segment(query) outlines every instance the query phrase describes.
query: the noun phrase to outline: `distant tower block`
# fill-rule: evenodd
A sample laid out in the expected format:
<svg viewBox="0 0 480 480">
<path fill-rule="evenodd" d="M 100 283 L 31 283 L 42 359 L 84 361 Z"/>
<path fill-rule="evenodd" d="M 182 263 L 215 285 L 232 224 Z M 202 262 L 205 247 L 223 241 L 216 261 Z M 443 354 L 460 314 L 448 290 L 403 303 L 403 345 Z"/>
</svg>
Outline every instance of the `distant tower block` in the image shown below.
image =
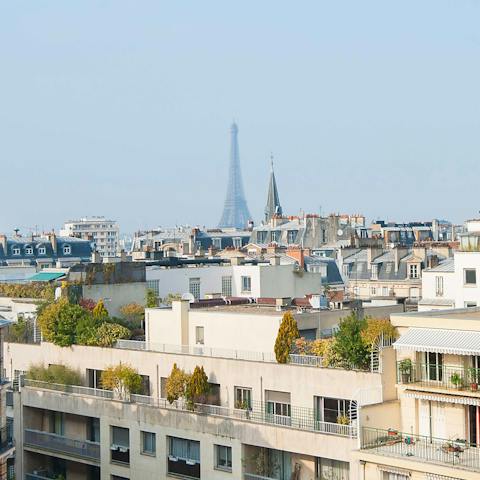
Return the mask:
<svg viewBox="0 0 480 480">
<path fill-rule="evenodd" d="M 226 197 L 222 216 L 218 226 L 221 227 L 233 227 L 243 229 L 247 227 L 248 222 L 251 218 L 250 214 L 244 194 L 239 157 L 238 136 L 238 126 L 234 122 L 231 127 L 231 139 L 229 179 Z"/>
</svg>

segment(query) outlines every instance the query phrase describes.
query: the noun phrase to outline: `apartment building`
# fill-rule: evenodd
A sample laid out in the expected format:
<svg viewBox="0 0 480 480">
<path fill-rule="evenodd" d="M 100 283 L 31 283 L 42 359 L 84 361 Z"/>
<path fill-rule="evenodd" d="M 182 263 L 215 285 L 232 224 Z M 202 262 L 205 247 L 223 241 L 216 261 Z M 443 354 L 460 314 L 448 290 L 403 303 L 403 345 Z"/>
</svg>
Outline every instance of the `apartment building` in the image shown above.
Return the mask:
<svg viewBox="0 0 480 480">
<path fill-rule="evenodd" d="M 60 231 L 60 235 L 64 236 L 75 237 L 92 241 L 96 249 L 102 257 L 115 257 L 119 252 L 119 228 L 117 222 L 100 216 L 79 218 L 78 220 L 68 220 Z"/>
<path fill-rule="evenodd" d="M 393 403 L 393 409 L 383 425 L 377 428 L 363 427 L 361 437 L 361 450 L 356 454 L 361 463 L 363 479 L 425 480 L 480 479 L 480 394 L 478 388 L 480 377 L 480 308 L 468 308 L 391 315 L 392 324 L 397 327 L 400 337 L 394 344 L 397 355 L 397 379 L 398 401 Z"/>
<path fill-rule="evenodd" d="M 9 343 L 6 348 L 7 372 L 12 376 L 26 370 L 32 362 L 66 365 L 80 370 L 84 379 L 84 386 L 66 386 L 21 379 L 19 391 L 14 393 L 17 478 L 40 479 L 63 475 L 68 479 L 120 479 L 162 478 L 270 480 L 358 479 L 361 471 L 352 453 L 358 446 L 359 424 L 376 427 L 376 417 L 371 413 L 378 405 L 395 399 L 395 364 L 393 348 L 378 350 L 370 369 L 361 371 L 322 367 L 321 358 L 291 356 L 290 364 L 277 364 L 273 354 L 273 340 L 279 315 L 256 315 L 252 309 L 250 321 L 241 313 L 228 315 L 222 311 L 188 312 L 188 302 L 175 302 L 171 309 L 146 309 L 147 342 L 120 341 L 115 348 L 77 346 L 62 348 L 46 343 L 35 345 Z M 190 373 L 197 366 L 204 366 L 211 389 L 207 402 L 188 408 L 181 400 L 170 404 L 166 399 L 165 382 L 174 364 Z M 144 377 L 144 395 L 117 396 L 114 392 L 101 389 L 99 379 L 103 370 L 119 363 L 130 364 Z"/>
<path fill-rule="evenodd" d="M 209 294 L 227 297 L 244 297 L 251 298 L 268 297 L 272 298 L 289 297 L 303 297 L 309 294 L 317 294 L 321 293 L 322 280 L 341 281 L 338 274 L 334 279 L 334 268 L 312 271 L 306 271 L 293 259 L 286 256 L 288 263 L 282 265 L 280 257 L 274 255 L 270 260 L 264 261 L 251 260 L 240 257 L 233 257 L 229 259 L 206 259 L 185 260 L 179 259 L 174 262 L 168 260 L 157 262 L 160 264 L 148 266 L 146 272 L 148 286 L 156 293 L 159 298 L 165 298 L 169 293 L 176 294 L 191 294 L 195 300 L 202 298 Z"/>
<path fill-rule="evenodd" d="M 442 262 L 438 266 L 424 271 L 422 283 L 423 296 L 419 304 L 419 310 L 425 311 L 435 309 L 458 308 L 480 306 L 480 220 L 471 220 L 466 222 L 467 232 L 459 235 L 459 248 L 454 253 L 453 257 Z"/>
</svg>

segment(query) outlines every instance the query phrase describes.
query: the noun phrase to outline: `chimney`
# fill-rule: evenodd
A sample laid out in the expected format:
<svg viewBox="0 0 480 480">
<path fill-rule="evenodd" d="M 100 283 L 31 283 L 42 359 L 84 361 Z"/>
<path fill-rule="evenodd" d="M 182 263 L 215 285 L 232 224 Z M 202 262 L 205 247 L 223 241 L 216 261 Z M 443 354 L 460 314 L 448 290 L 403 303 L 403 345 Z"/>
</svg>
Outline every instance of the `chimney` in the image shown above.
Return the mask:
<svg viewBox="0 0 480 480">
<path fill-rule="evenodd" d="M 122 249 L 120 253 L 120 261 L 122 262 L 126 262 L 127 260 L 127 255 L 124 249 Z"/>
<path fill-rule="evenodd" d="M 415 246 L 413 248 L 413 253 L 415 256 L 420 258 L 423 262 L 425 261 L 427 256 L 426 253 L 426 249 L 425 247 Z"/>
<path fill-rule="evenodd" d="M 427 258 L 427 266 L 428 268 L 432 268 L 436 267 L 439 263 L 439 259 L 437 255 L 435 254 L 431 255 Z"/>
<path fill-rule="evenodd" d="M 1 234 L 0 237 L 0 245 L 2 246 L 4 254 L 6 254 L 7 250 L 7 238 L 5 234 Z"/>
<path fill-rule="evenodd" d="M 370 269 L 370 267 L 374 259 L 381 255 L 384 251 L 380 248 L 372 246 L 367 247 L 367 268 Z"/>
<path fill-rule="evenodd" d="M 230 263 L 232 266 L 236 266 L 244 264 L 243 263 L 243 257 L 231 257 L 230 259 Z"/>
<path fill-rule="evenodd" d="M 305 252 L 303 248 L 297 247 L 291 246 L 293 247 L 288 247 L 287 252 L 286 250 L 286 255 L 296 260 L 299 264 L 300 268 L 304 269 L 304 263 L 305 265 L 304 258 Z"/>
<path fill-rule="evenodd" d="M 276 256 L 271 257 L 270 260 L 270 265 L 272 266 L 276 266 L 280 265 L 280 257 L 275 255 Z"/>
<path fill-rule="evenodd" d="M 101 263 L 101 257 L 98 251 L 94 251 L 92 252 L 91 263 Z"/>
<path fill-rule="evenodd" d="M 49 236 L 49 238 L 54 254 L 57 254 L 57 240 L 56 235 L 54 231 L 52 231 Z"/>
<path fill-rule="evenodd" d="M 398 271 L 401 258 L 403 258 L 407 252 L 408 251 L 404 248 L 397 246 L 393 248 L 394 255 L 395 273 L 399 272 Z"/>
</svg>

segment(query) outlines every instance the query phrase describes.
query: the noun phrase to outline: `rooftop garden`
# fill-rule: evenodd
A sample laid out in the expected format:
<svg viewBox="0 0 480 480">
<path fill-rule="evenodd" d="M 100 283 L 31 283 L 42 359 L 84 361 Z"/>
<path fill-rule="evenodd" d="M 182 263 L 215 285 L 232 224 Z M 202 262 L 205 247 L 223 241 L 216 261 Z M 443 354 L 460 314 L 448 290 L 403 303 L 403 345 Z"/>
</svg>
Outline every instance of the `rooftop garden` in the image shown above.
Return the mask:
<svg viewBox="0 0 480 480">
<path fill-rule="evenodd" d="M 55 285 L 44 282 L 33 282 L 29 283 L 20 284 L 4 283 L 0 283 L 0 297 L 19 298 L 28 298 L 51 301 L 54 299 L 55 293 Z"/>
</svg>

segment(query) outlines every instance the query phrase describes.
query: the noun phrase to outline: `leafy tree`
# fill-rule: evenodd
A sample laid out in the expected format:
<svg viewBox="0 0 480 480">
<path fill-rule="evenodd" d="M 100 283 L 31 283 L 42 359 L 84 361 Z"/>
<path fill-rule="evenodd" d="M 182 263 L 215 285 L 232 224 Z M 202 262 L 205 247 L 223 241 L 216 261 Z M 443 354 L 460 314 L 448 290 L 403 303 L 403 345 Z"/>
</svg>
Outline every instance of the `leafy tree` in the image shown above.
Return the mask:
<svg viewBox="0 0 480 480">
<path fill-rule="evenodd" d="M 189 375 L 185 373 L 182 369 L 178 368 L 176 363 L 174 363 L 172 370 L 169 376 L 166 381 L 166 393 L 168 402 L 171 403 L 183 397 L 185 397 L 186 393 L 187 382 L 189 381 Z"/>
<path fill-rule="evenodd" d="M 128 365 L 124 364 L 120 364 L 115 366 L 110 366 L 102 372 L 101 382 L 104 389 L 112 390 L 121 398 L 125 398 L 129 393 L 137 394 L 141 394 L 143 390 L 143 385 L 142 378 L 135 369 Z"/>
<path fill-rule="evenodd" d="M 108 318 L 109 314 L 104 304 L 103 299 L 99 299 L 96 305 L 93 310 L 93 316 L 96 318 L 103 319 Z"/>
<path fill-rule="evenodd" d="M 208 378 L 204 370 L 204 366 L 196 366 L 193 373 L 188 380 L 185 395 L 189 404 L 192 409 L 195 403 L 204 403 L 205 399 L 208 394 L 210 390 L 210 386 L 208 382 Z"/>
<path fill-rule="evenodd" d="M 69 303 L 67 299 L 61 298 L 57 302 L 51 303 L 42 308 L 37 318 L 43 337 L 46 341 L 51 342 L 59 346 L 71 346 L 75 341 L 77 323 L 90 314 L 78 305 L 73 305 Z"/>
<path fill-rule="evenodd" d="M 31 341 L 33 337 L 33 326 L 32 322 L 24 318 L 19 318 L 17 322 L 14 323 L 9 326 L 6 341 L 16 343 L 27 343 Z"/>
<path fill-rule="evenodd" d="M 182 297 L 181 294 L 177 293 L 170 293 L 163 299 L 162 299 L 161 303 L 165 305 L 171 306 L 173 301 L 176 301 L 181 300 Z"/>
<path fill-rule="evenodd" d="M 155 291 L 151 289 L 147 289 L 146 296 L 146 307 L 149 308 L 154 308 L 158 306 L 158 300 Z"/>
<path fill-rule="evenodd" d="M 82 385 L 82 379 L 79 371 L 63 365 L 51 365 L 46 367 L 42 364 L 36 364 L 30 366 L 25 376 L 29 379 L 51 383 L 56 383 L 66 385 Z"/>
<path fill-rule="evenodd" d="M 144 311 L 145 313 L 144 307 L 134 302 L 122 306 L 120 309 L 121 314 L 131 328 L 140 328 L 144 319 Z"/>
<path fill-rule="evenodd" d="M 20 284 L 6 283 L 0 283 L 0 297 L 19 298 L 29 298 L 40 299 L 49 301 L 53 301 L 55 297 L 55 291 L 56 285 L 44 282 L 31 282 L 29 283 Z"/>
<path fill-rule="evenodd" d="M 98 337 L 97 332 L 99 328 L 102 324 L 102 320 L 93 316 L 91 313 L 90 313 L 79 320 L 76 326 L 76 343 L 82 345 L 94 346 L 98 344 L 97 337 Z"/>
<path fill-rule="evenodd" d="M 366 322 L 365 328 L 361 332 L 362 339 L 367 346 L 371 349 L 373 345 L 377 342 L 382 335 L 386 338 L 396 338 L 397 335 L 395 327 L 392 325 L 388 319 L 378 319 L 367 317 Z"/>
<path fill-rule="evenodd" d="M 130 337 L 130 330 L 124 326 L 114 323 L 105 322 L 100 324 L 96 331 L 96 336 L 95 341 L 93 345 L 104 347 L 111 347 L 120 339 L 125 339 Z"/>
<path fill-rule="evenodd" d="M 287 363 L 292 346 L 295 340 L 299 337 L 299 333 L 297 323 L 291 312 L 287 311 L 283 316 L 278 332 L 274 348 L 276 359 L 278 363 Z"/>
<path fill-rule="evenodd" d="M 331 338 L 325 339 L 317 339 L 312 341 L 310 350 L 312 355 L 316 355 L 322 357 L 322 365 L 326 367 L 331 366 L 337 366 L 340 362 L 340 358 L 337 353 L 335 349 L 335 339 Z"/>
<path fill-rule="evenodd" d="M 78 303 L 83 308 L 92 312 L 93 312 L 94 309 L 96 305 L 96 303 L 93 299 L 87 298 L 81 298 Z"/>
<path fill-rule="evenodd" d="M 340 321 L 339 328 L 334 337 L 334 350 L 340 361 L 340 366 L 348 368 L 366 368 L 369 363 L 369 358 L 370 352 L 368 347 L 363 340 L 362 333 L 366 326 L 366 321 L 359 319 L 354 312 Z"/>
</svg>

